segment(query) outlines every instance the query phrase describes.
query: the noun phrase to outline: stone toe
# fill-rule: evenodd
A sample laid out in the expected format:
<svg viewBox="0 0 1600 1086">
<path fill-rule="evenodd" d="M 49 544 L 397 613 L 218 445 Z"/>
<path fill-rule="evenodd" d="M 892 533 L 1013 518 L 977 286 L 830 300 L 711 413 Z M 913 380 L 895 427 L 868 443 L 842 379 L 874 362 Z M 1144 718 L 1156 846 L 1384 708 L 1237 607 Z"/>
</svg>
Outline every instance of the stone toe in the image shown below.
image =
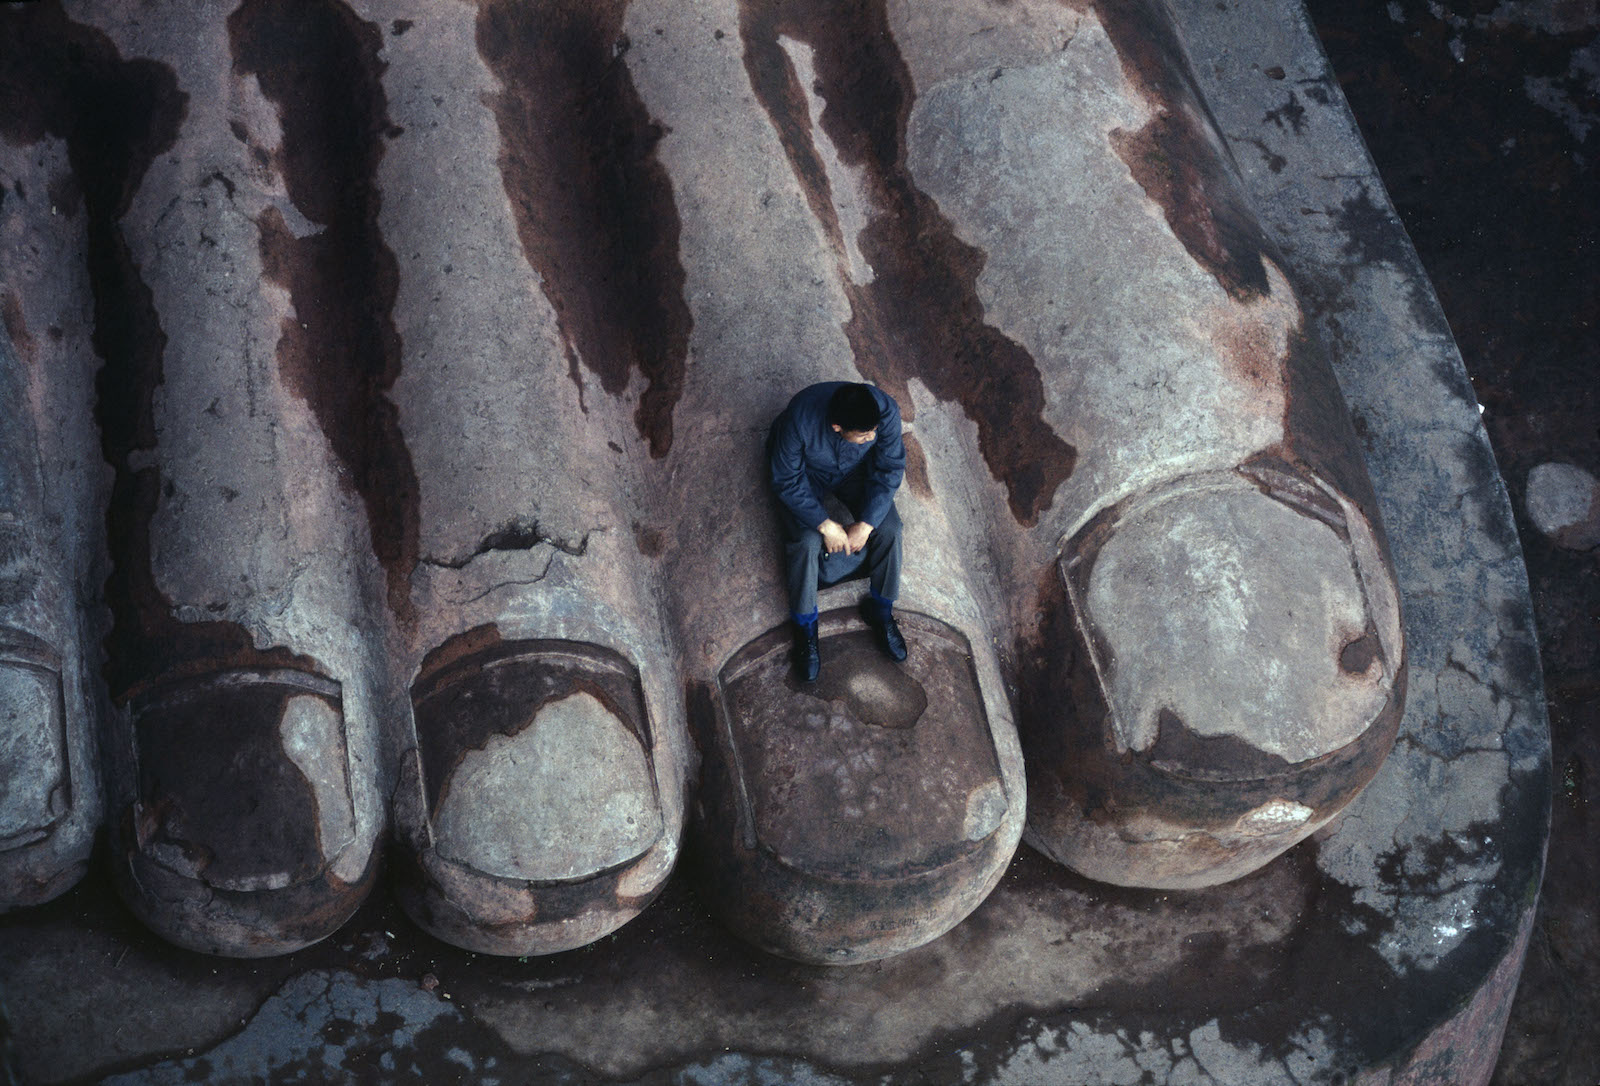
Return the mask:
<svg viewBox="0 0 1600 1086">
<path fill-rule="evenodd" d="M 959 923 L 982 901 L 1009 860 L 1020 835 L 1023 798 L 1008 792 L 966 640 L 957 630 L 926 616 L 903 612 L 900 620 L 914 631 L 917 649 L 906 666 L 886 660 L 871 632 L 844 610 L 821 617 L 822 673 L 818 683 L 800 684 L 788 668 L 784 630 L 770 631 L 733 656 L 714 690 L 701 690 L 690 707 L 706 759 L 698 835 L 707 901 L 736 933 L 773 953 L 811 963 L 846 964 L 885 957 L 927 943 Z"/>
<path fill-rule="evenodd" d="M 1040 780 L 1030 818 L 1031 837 L 1056 858 L 1090 877 L 1121 884 L 1176 888 L 1228 881 L 1258 867 L 1323 825 L 1366 785 L 1392 744 L 1404 695 L 1404 652 L 1394 583 L 1378 542 L 1360 511 L 1314 480 L 1282 466 L 1186 477 L 1107 510 L 1068 543 L 1061 567 L 1092 694 L 1026 731 L 1055 727 L 1077 734 L 1053 744 L 1030 744 L 1030 772 Z"/>
<path fill-rule="evenodd" d="M 137 696 L 131 704 L 134 798 L 121 819 L 125 863 L 118 866 L 119 885 L 133 910 L 161 936 L 190 949 L 245 958 L 285 953 L 324 938 L 346 920 L 365 896 L 375 869 L 375 856 L 359 856 L 340 686 L 307 672 L 280 669 L 231 671 L 162 683 Z M 341 879 L 339 871 L 359 873 Z"/>
<path fill-rule="evenodd" d="M 608 933 L 638 913 L 653 898 L 670 866 L 671 848 L 655 777 L 647 715 L 637 670 L 620 655 L 598 646 L 562 641 L 506 642 L 425 673 L 412 688 L 418 749 L 402 770 L 397 816 L 411 837 L 410 857 L 400 888 L 402 904 L 419 924 L 441 938 L 474 951 L 510 955 L 551 953 L 583 945 Z"/>
</svg>

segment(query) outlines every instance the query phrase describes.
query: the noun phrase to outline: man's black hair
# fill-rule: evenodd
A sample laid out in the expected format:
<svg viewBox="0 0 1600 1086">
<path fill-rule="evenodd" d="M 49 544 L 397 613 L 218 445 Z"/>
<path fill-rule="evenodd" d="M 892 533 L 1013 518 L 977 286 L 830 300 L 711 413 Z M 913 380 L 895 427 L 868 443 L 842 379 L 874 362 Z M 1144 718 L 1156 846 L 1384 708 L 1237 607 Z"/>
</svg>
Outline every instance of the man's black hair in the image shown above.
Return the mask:
<svg viewBox="0 0 1600 1086">
<path fill-rule="evenodd" d="M 839 425 L 843 431 L 862 432 L 875 430 L 880 420 L 880 410 L 877 399 L 868 385 L 856 383 L 841 385 L 830 397 L 827 415 L 829 423 Z"/>
</svg>

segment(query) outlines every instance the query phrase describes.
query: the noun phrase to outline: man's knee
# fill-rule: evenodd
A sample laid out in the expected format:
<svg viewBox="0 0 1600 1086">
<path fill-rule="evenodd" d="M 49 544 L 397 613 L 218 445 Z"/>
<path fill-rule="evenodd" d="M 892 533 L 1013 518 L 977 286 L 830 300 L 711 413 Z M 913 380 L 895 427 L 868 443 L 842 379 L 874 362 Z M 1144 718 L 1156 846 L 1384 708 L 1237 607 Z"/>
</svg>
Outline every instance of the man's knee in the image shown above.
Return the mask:
<svg viewBox="0 0 1600 1086">
<path fill-rule="evenodd" d="M 901 521 L 897 511 L 892 505 L 882 521 L 874 528 L 873 534 L 880 536 L 884 541 L 889 541 L 899 537 L 901 530 Z"/>
<path fill-rule="evenodd" d="M 795 538 L 790 540 L 786 543 L 786 548 L 792 556 L 805 556 L 814 560 L 823 553 L 823 540 L 820 532 L 815 529 L 806 529 Z"/>
</svg>

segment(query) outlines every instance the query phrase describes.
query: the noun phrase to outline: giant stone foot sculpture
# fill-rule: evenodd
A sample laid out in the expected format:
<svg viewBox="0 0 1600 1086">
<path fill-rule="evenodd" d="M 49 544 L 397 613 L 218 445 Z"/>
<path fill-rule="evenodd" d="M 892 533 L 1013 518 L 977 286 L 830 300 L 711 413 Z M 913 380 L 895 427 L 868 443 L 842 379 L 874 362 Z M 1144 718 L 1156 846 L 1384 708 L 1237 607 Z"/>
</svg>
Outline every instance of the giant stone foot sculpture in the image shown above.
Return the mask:
<svg viewBox="0 0 1600 1086">
<path fill-rule="evenodd" d="M 0 673 L 6 684 L 3 898 L 26 904 L 71 883 L 98 809 L 87 737 L 97 697 L 79 600 L 106 564 L 106 767 L 118 884 L 144 922 L 181 945 L 240 955 L 285 952 L 331 932 L 369 889 L 386 813 L 394 815 L 400 902 L 423 927 L 466 948 L 519 956 L 581 946 L 638 914 L 672 871 L 693 783 L 698 878 L 713 909 L 759 946 L 809 962 L 867 961 L 930 941 L 974 910 L 999 879 L 1024 827 L 1047 854 L 1099 880 L 1145 886 L 1202 886 L 1251 871 L 1325 823 L 1369 780 L 1393 740 L 1406 675 L 1395 590 L 1365 473 L 1339 398 L 1274 249 L 1255 223 L 1159 2 L 829 6 L 804 0 L 748 0 L 732 38 L 703 7 L 655 1 L 378 5 L 250 0 L 130 13 L 117 4 L 6 12 L 0 161 L 17 195 L 0 206 L 5 277 L 5 402 L 31 421 L 6 433 L 0 533 L 18 567 L 64 569 L 0 581 Z M 874 380 L 895 394 L 908 422 L 908 480 L 898 496 L 911 565 L 901 609 L 912 652 L 903 669 L 872 654 L 843 585 L 824 593 L 824 683 L 796 690 L 783 665 L 777 535 L 761 480 L 761 434 L 796 388 L 837 378 Z"/>
</svg>

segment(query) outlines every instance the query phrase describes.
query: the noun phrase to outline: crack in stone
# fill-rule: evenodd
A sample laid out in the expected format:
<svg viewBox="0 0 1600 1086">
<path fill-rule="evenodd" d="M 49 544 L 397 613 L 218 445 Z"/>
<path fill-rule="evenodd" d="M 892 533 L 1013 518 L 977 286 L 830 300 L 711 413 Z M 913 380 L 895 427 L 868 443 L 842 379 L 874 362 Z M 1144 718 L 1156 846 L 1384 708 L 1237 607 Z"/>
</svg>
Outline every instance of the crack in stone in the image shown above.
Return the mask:
<svg viewBox="0 0 1600 1086">
<path fill-rule="evenodd" d="M 543 545 L 547 545 L 562 553 L 572 557 L 582 557 L 586 554 L 590 538 L 595 533 L 607 530 L 602 527 L 587 529 L 577 542 L 543 534 L 537 521 L 520 518 L 509 522 L 485 536 L 471 553 L 460 559 L 447 559 L 424 556 L 419 560 L 422 564 L 458 571 L 464 569 L 480 556 L 493 552 L 532 551 Z M 535 583 L 531 582 L 504 582 L 509 583 Z"/>
<path fill-rule="evenodd" d="M 462 601 L 463 605 L 474 603 L 492 593 L 508 587 L 533 585 L 540 582 L 547 577 L 556 557 L 556 552 L 552 551 L 544 566 L 538 574 L 531 579 L 523 580 L 510 580 L 496 583 L 477 594 Z"/>
</svg>

